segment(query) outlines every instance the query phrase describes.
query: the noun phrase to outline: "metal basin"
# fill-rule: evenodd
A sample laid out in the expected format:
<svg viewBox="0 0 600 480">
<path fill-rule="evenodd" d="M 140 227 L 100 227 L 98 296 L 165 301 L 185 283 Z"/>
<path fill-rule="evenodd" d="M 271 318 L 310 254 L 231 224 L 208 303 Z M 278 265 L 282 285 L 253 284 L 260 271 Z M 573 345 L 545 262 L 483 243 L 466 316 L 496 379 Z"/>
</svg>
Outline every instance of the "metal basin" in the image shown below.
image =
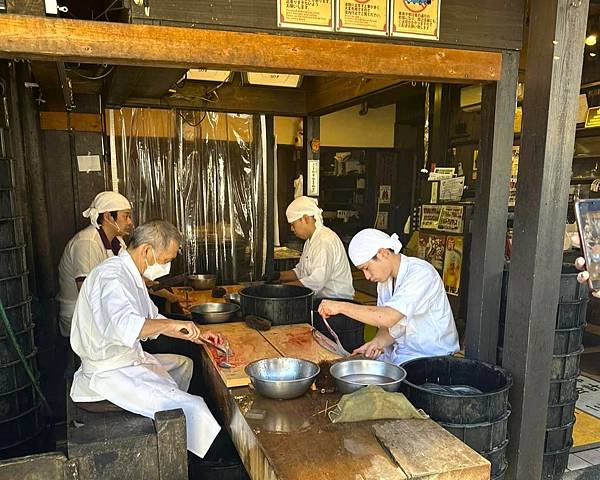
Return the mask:
<svg viewBox="0 0 600 480">
<path fill-rule="evenodd" d="M 233 303 L 239 305 L 241 304 L 241 298 L 239 293 L 226 293 L 224 297 L 227 302 Z"/>
<path fill-rule="evenodd" d="M 406 371 L 401 367 L 383 361 L 363 359 L 365 360 L 353 360 L 343 361 L 335 364 L 330 367 L 330 373 L 334 378 L 340 392 L 345 393 L 350 393 L 368 385 L 377 385 L 388 391 L 398 391 L 402 382 L 406 377 Z"/>
<path fill-rule="evenodd" d="M 320 370 L 318 365 L 310 361 L 294 358 L 272 358 L 258 360 L 247 365 L 245 371 L 251 381 L 253 387 L 259 394 L 269 398 L 278 399 L 290 399 L 295 398 L 303 394 L 309 389 Z"/>
<path fill-rule="evenodd" d="M 197 305 L 191 308 L 191 312 L 193 320 L 206 324 L 221 323 L 231 321 L 236 316 L 240 309 L 239 305 L 231 303 L 206 303 Z"/>
<path fill-rule="evenodd" d="M 216 284 L 216 275 L 208 274 L 195 274 L 193 275 L 188 275 L 187 279 L 188 283 L 192 287 L 197 290 L 208 290 L 214 288 Z"/>
</svg>

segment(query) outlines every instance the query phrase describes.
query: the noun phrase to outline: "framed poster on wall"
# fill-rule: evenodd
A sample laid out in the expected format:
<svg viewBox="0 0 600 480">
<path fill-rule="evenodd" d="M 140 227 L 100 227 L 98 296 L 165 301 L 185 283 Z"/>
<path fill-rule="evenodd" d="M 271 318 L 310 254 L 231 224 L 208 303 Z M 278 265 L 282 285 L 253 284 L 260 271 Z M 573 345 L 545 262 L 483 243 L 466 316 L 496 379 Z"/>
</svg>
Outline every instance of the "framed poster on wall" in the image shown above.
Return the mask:
<svg viewBox="0 0 600 480">
<path fill-rule="evenodd" d="M 337 31 L 360 34 L 377 35 L 388 35 L 389 7 L 389 0 L 336 0 L 336 19 L 335 26 Z"/>
<path fill-rule="evenodd" d="M 334 31 L 334 4 L 335 0 L 277 0 L 277 27 L 286 28 L 327 31 Z"/>
</svg>

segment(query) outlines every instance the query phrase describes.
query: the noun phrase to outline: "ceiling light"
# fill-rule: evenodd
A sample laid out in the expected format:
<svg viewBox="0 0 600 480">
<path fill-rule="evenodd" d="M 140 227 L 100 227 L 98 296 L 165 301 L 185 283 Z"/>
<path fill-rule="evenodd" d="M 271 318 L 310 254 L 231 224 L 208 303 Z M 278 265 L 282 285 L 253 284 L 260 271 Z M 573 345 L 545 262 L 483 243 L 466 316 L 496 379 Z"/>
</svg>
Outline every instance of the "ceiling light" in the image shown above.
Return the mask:
<svg viewBox="0 0 600 480">
<path fill-rule="evenodd" d="M 303 76 L 292 74 L 268 73 L 248 72 L 245 75 L 249 84 L 260 85 L 295 88 L 299 87 Z"/>
<path fill-rule="evenodd" d="M 232 72 L 230 71 L 215 70 L 203 69 L 190 69 L 187 73 L 187 79 L 190 80 L 208 81 L 219 82 L 227 82 L 231 80 Z"/>
<path fill-rule="evenodd" d="M 597 43 L 597 39 L 596 35 L 592 34 L 592 35 L 587 36 L 585 40 L 585 44 L 589 46 L 593 46 Z"/>
<path fill-rule="evenodd" d="M 590 57 L 595 57 L 596 55 L 596 53 L 592 52 L 590 52 Z"/>
</svg>

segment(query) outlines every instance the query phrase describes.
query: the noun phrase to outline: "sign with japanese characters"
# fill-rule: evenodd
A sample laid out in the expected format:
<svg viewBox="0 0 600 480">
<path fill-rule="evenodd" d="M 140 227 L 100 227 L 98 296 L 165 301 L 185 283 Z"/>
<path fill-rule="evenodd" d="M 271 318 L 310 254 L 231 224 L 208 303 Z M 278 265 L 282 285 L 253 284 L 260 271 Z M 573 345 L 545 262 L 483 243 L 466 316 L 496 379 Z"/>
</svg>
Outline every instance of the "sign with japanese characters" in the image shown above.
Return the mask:
<svg viewBox="0 0 600 480">
<path fill-rule="evenodd" d="M 389 5 L 389 0 L 336 0 L 336 31 L 362 34 L 379 35 L 388 35 Z"/>
<path fill-rule="evenodd" d="M 300 29 L 314 30 L 333 31 L 334 27 L 333 23 L 334 11 L 334 0 L 277 0 L 278 14 L 278 26 L 282 27 Z"/>
<path fill-rule="evenodd" d="M 403 37 L 422 38 L 434 40 L 440 39 L 439 38 L 440 4 L 442 0 L 392 0 L 393 7 L 392 9 L 391 36 Z"/>
</svg>

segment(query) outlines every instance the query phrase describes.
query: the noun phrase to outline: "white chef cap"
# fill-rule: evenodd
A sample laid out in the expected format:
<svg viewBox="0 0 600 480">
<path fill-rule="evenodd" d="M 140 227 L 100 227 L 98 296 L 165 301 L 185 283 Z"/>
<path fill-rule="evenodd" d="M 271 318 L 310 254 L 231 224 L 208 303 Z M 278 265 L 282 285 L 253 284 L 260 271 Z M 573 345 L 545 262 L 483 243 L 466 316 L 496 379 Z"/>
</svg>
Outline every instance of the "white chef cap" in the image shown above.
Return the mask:
<svg viewBox="0 0 600 480">
<path fill-rule="evenodd" d="M 396 254 L 400 252 L 402 245 L 396 233 L 391 236 L 379 230 L 370 228 L 364 229 L 355 235 L 350 242 L 348 252 L 351 260 L 356 267 L 367 262 L 373 258 L 381 248 L 393 250 Z"/>
<path fill-rule="evenodd" d="M 92 202 L 89 208 L 82 213 L 84 217 L 89 218 L 91 223 L 94 227 L 99 228 L 97 221 L 99 214 L 106 212 L 111 212 L 115 211 L 128 210 L 132 208 L 131 204 L 127 198 L 116 192 L 110 191 L 106 191 L 98 194 Z"/>
<path fill-rule="evenodd" d="M 313 216 L 315 219 L 317 227 L 323 225 L 322 213 L 322 209 L 319 208 L 315 199 L 305 196 L 300 196 L 290 203 L 286 210 L 286 216 L 289 224 L 303 217 L 303 215 Z"/>
</svg>

